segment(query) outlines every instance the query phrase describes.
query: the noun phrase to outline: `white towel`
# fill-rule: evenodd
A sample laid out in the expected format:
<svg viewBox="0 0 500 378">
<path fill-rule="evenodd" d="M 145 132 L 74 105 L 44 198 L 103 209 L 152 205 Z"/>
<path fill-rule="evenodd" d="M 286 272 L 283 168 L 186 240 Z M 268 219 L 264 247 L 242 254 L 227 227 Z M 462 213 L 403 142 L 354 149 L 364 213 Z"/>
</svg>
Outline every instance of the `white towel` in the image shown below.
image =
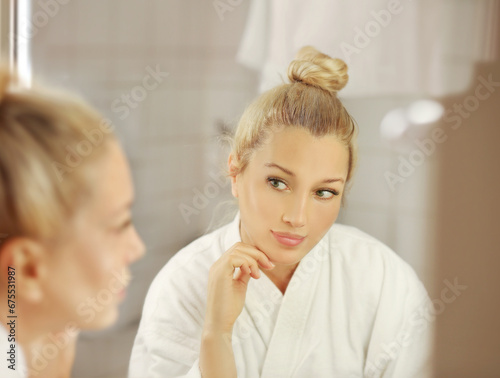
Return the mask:
<svg viewBox="0 0 500 378">
<path fill-rule="evenodd" d="M 383 95 L 429 95 L 440 96 L 464 91 L 472 82 L 475 63 L 479 61 L 492 61 L 498 53 L 498 43 L 495 26 L 498 22 L 499 0 L 421 0 L 417 1 L 407 0 L 308 0 L 253 0 L 245 30 L 237 57 L 238 62 L 261 72 L 261 92 L 283 82 L 288 64 L 302 46 L 311 45 L 333 57 L 341 58 L 349 64 L 350 81 L 340 94 L 344 97 L 361 97 Z"/>
</svg>

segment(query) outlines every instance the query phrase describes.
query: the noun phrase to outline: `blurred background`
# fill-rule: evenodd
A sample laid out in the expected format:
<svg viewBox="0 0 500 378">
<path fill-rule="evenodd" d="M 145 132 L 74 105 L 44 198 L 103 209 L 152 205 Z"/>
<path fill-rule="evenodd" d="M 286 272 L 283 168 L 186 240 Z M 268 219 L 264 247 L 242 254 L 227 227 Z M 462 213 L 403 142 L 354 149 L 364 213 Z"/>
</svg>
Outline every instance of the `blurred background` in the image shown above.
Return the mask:
<svg viewBox="0 0 500 378">
<path fill-rule="evenodd" d="M 445 280 L 453 281 L 469 263 L 466 258 L 449 273 L 449 256 L 459 256 L 458 235 L 467 235 L 468 225 L 458 229 L 451 224 L 476 197 L 478 183 L 462 177 L 476 172 L 472 161 L 464 172 L 459 164 L 461 139 L 468 147 L 481 130 L 498 129 L 499 82 L 498 57 L 498 26 L 499 6 L 496 0 L 343 1 L 189 0 L 2 0 L 1 25 L 2 50 L 11 49 L 10 57 L 19 66 L 28 85 L 33 79 L 72 90 L 82 95 L 112 121 L 130 159 L 136 188 L 135 223 L 147 247 L 147 255 L 133 266 L 133 279 L 117 325 L 105 331 L 81 334 L 73 377 L 124 377 L 147 290 L 153 278 L 174 253 L 193 240 L 231 219 L 235 207 L 221 206 L 231 199 L 228 181 L 223 174 L 229 148 L 219 138 L 233 129 L 246 106 L 262 91 L 286 80 L 286 67 L 300 46 L 311 45 L 330 55 L 347 61 L 351 80 L 339 95 L 359 125 L 359 167 L 337 222 L 356 226 L 387 244 L 414 268 L 433 298 L 438 296 Z M 487 172 L 476 179 L 498 176 L 498 155 L 485 155 L 477 164 Z M 443 358 L 447 365 L 436 369 L 441 372 L 461 372 L 456 360 Z M 488 226 L 498 231 L 497 219 L 478 216 L 475 221 L 488 218 Z M 438 321 L 445 322 L 447 316 L 457 314 L 450 304 Z M 444 346 L 458 330 L 441 333 Z M 489 348 L 492 356 L 500 351 L 498 341 Z M 498 143 L 498 133 L 480 140 Z M 491 251 L 485 237 L 477 236 L 487 245 L 481 249 Z M 447 174 L 455 169 L 457 184 Z M 489 266 L 498 266 L 498 260 L 490 260 Z M 491 202 L 483 210 L 493 212 Z M 460 352 L 456 344 L 451 354 Z M 469 150 L 469 156 L 482 157 Z M 462 297 L 462 308 L 469 308 Z M 464 335 L 464 344 L 472 340 Z"/>
</svg>

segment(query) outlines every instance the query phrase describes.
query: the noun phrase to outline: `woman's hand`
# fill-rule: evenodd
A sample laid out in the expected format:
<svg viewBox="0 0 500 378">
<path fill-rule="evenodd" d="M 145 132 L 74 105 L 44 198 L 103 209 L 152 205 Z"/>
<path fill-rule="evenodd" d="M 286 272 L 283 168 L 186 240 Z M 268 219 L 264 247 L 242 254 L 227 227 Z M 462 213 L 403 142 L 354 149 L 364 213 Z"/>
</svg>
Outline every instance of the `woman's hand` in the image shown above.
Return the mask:
<svg viewBox="0 0 500 378">
<path fill-rule="evenodd" d="M 200 370 L 203 378 L 235 378 L 237 374 L 231 340 L 233 326 L 244 306 L 247 287 L 250 277 L 258 279 L 260 275 L 259 266 L 265 269 L 271 269 L 275 267 L 263 252 L 252 246 L 240 242 L 235 244 L 218 259 L 210 268 L 208 282 L 207 306 L 200 353 Z M 235 273 L 236 268 L 241 268 Z"/>
<path fill-rule="evenodd" d="M 247 287 L 250 277 L 257 279 L 260 277 L 260 272 L 259 267 L 269 270 L 275 268 L 265 253 L 254 247 L 244 243 L 238 242 L 228 250 L 214 263 L 210 269 L 208 281 L 207 309 L 205 319 L 204 330 L 213 333 L 226 333 L 231 334 L 233 326 L 237 318 L 240 314 L 244 306 Z M 241 268 L 235 273 L 235 268 Z"/>
</svg>

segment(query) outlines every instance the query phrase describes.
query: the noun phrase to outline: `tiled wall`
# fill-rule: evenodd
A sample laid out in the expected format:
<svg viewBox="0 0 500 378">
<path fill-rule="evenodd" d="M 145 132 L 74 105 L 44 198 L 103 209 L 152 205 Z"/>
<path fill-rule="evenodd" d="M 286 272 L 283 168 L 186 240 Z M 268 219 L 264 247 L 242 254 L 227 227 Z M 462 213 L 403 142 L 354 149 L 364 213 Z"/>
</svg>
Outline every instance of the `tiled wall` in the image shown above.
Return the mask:
<svg viewBox="0 0 500 378">
<path fill-rule="evenodd" d="M 356 120 L 359 127 L 358 144 L 359 148 L 358 167 L 354 179 L 352 189 L 339 220 L 340 222 L 353 225 L 383 241 L 395 251 L 414 268 L 427 287 L 430 283 L 430 275 L 432 232 L 433 218 L 434 177 L 437 167 L 437 154 L 433 153 L 426 155 L 421 165 L 415 165 L 414 172 L 405 177 L 400 174 L 402 160 L 410 161 L 410 154 L 419 149 L 414 140 L 424 140 L 425 136 L 404 139 L 397 142 L 390 143 L 382 138 L 379 126 L 385 114 L 392 109 L 405 107 L 418 98 L 414 97 L 347 99 L 343 101 L 346 107 Z M 400 176 L 405 181 L 394 183 L 387 180 L 388 173 Z"/>
<path fill-rule="evenodd" d="M 257 93 L 256 75 L 237 64 L 234 59 L 247 14 L 248 2 L 243 2 L 220 18 L 209 1 L 163 0 L 136 1 L 132 0 L 74 0 L 60 6 L 32 39 L 34 73 L 54 84 L 69 88 L 81 94 L 113 121 L 130 159 L 136 188 L 135 223 L 147 246 L 147 256 L 133 266 L 134 279 L 122 308 L 120 320 L 113 328 L 102 332 L 84 333 L 79 342 L 73 377 L 119 377 L 125 375 L 132 344 L 147 289 L 155 274 L 177 250 L 206 231 L 211 222 L 220 223 L 219 214 L 213 220 L 212 213 L 220 201 L 230 198 L 229 187 L 220 178 L 226 152 L 217 140 L 220 124 L 233 126 L 245 107 Z M 345 103 L 360 125 L 360 164 L 354 187 L 339 221 L 355 225 L 385 242 L 422 272 L 426 245 L 427 203 L 429 162 L 393 192 L 388 188 L 383 176 L 385 171 L 396 166 L 398 153 L 379 138 L 378 126 L 385 112 L 411 99 L 351 99 Z M 136 101 L 126 117 L 120 118 L 125 113 L 113 111 L 112 102 L 137 88 L 148 73 L 148 67 L 169 73 L 154 90 L 147 91 L 143 99 Z M 182 204 L 201 211 L 185 220 L 179 209 Z M 199 199 L 203 192 L 212 198 Z M 35 1 L 33 12 L 41 11 Z"/>
</svg>

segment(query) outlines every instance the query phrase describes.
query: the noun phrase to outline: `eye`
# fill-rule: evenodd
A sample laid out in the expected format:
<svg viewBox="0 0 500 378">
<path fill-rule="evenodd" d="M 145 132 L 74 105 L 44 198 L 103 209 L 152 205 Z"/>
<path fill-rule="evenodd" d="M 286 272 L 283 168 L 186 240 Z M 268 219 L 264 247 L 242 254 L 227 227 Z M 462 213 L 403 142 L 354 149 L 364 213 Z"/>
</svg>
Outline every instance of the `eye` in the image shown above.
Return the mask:
<svg viewBox="0 0 500 378">
<path fill-rule="evenodd" d="M 278 190 L 283 190 L 287 189 L 287 185 L 281 180 L 276 178 L 269 177 L 267 180 L 269 184 L 270 185 L 274 188 Z"/>
<path fill-rule="evenodd" d="M 316 190 L 316 195 L 321 199 L 328 199 L 333 198 L 333 197 L 338 195 L 339 194 L 337 191 L 329 190 L 318 190 L 317 192 Z"/>
</svg>

